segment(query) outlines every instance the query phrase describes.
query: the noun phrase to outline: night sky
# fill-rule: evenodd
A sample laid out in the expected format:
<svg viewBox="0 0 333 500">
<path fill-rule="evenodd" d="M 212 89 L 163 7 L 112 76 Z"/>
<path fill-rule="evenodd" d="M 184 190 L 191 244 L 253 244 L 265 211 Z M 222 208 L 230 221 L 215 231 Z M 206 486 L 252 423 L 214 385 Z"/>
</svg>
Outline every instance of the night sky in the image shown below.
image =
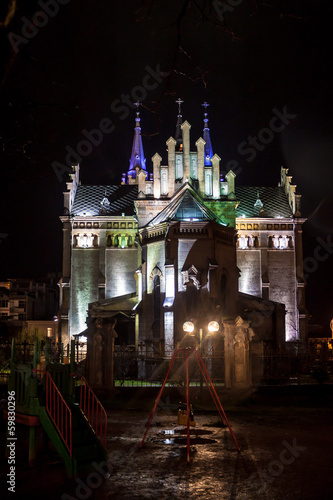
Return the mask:
<svg viewBox="0 0 333 500">
<path fill-rule="evenodd" d="M 333 314 L 332 288 L 333 278 L 333 206 L 332 167 L 333 163 L 332 32 L 333 4 L 328 0 L 277 1 L 233 0 L 218 1 L 190 0 L 107 0 L 78 0 L 12 1 L 1 2 L 0 13 L 1 57 L 0 124 L 1 191 L 0 248 L 0 278 L 23 277 L 41 277 L 48 272 L 61 270 L 62 234 L 60 220 L 67 173 L 66 156 L 69 148 L 76 150 L 79 142 L 86 139 L 83 131 L 99 128 L 102 119 L 109 118 L 113 127 L 80 163 L 82 184 L 119 184 L 122 172 L 126 172 L 131 151 L 135 114 L 132 103 L 144 97 L 141 112 L 142 135 L 148 170 L 152 171 L 151 157 L 157 150 L 166 163 L 166 140 L 175 133 L 178 97 L 183 98 L 182 117 L 190 122 L 192 147 L 202 133 L 203 101 L 209 102 L 210 127 L 213 150 L 222 158 L 221 169 L 238 164 L 236 183 L 246 185 L 278 185 L 281 164 L 288 168 L 302 200 L 302 215 L 308 219 L 304 226 L 304 256 L 308 265 L 307 303 L 310 314 L 329 330 L 328 323 Z M 270 135 L 261 130 L 268 127 L 276 113 L 287 113 L 285 128 Z M 254 150 L 255 154 L 246 153 L 250 136 L 257 137 L 258 133 L 267 143 Z M 64 172 L 55 173 L 54 162 L 64 165 Z M 9 11 L 10 4 L 16 4 L 15 14 Z M 39 27 L 27 27 L 33 19 Z M 158 70 L 163 76 L 149 76 Z"/>
</svg>

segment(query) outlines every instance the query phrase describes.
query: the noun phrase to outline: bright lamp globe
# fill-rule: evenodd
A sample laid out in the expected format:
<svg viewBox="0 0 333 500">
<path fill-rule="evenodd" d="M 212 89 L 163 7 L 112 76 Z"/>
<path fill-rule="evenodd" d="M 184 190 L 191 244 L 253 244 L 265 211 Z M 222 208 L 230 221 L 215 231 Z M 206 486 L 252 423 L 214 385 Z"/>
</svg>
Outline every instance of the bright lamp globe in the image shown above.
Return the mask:
<svg viewBox="0 0 333 500">
<path fill-rule="evenodd" d="M 183 324 L 183 331 L 188 333 L 192 333 L 194 330 L 194 324 L 192 322 L 188 321 Z"/>
<path fill-rule="evenodd" d="M 211 321 L 208 325 L 208 331 L 211 333 L 215 332 L 219 330 L 219 326 L 218 322 L 214 321 Z"/>
</svg>

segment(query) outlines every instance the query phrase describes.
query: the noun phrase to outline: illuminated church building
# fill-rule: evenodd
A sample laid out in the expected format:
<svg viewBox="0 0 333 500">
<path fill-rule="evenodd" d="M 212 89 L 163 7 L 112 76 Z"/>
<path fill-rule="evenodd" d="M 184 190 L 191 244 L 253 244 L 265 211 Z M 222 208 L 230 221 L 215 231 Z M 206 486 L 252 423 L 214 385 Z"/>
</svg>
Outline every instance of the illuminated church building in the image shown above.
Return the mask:
<svg viewBox="0 0 333 500">
<path fill-rule="evenodd" d="M 230 171 L 223 175 L 219 156 L 213 151 L 205 106 L 203 133 L 198 137 L 192 150 L 190 146 L 191 125 L 181 117 L 180 102 L 175 135 L 167 140 L 167 162 L 157 153 L 152 157 L 153 172 L 148 174 L 141 135 L 140 118 L 137 108 L 132 151 L 129 168 L 119 185 L 80 185 L 79 166 L 75 166 L 64 196 L 65 213 L 60 218 L 63 225 L 63 275 L 61 281 L 60 329 L 63 342 L 101 322 L 116 319 L 117 343 L 134 346 L 141 354 L 169 356 L 184 339 L 183 323 L 191 320 L 197 335 L 206 336 L 208 322 L 218 321 L 220 337 L 224 340 L 226 378 L 241 383 L 248 369 L 248 352 L 262 352 L 263 347 L 282 348 L 286 342 L 306 339 L 306 328 L 302 244 L 302 225 L 304 221 L 300 212 L 300 199 L 287 168 L 281 168 L 280 183 L 275 187 L 237 187 L 235 172 Z"/>
</svg>

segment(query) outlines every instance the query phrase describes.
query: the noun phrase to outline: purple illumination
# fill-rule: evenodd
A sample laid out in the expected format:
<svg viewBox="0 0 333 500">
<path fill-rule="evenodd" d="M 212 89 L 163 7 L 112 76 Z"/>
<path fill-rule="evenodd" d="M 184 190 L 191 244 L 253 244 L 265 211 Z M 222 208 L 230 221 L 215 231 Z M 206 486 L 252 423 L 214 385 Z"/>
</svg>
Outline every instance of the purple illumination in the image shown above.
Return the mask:
<svg viewBox="0 0 333 500">
<path fill-rule="evenodd" d="M 140 103 L 136 102 L 135 104 L 137 107 L 135 129 L 131 157 L 129 161 L 130 165 L 127 174 L 132 176 L 132 178 L 136 178 L 136 168 L 142 169 L 146 172 L 146 160 L 144 154 L 141 134 L 140 119 L 140 114 L 138 110 Z"/>
</svg>

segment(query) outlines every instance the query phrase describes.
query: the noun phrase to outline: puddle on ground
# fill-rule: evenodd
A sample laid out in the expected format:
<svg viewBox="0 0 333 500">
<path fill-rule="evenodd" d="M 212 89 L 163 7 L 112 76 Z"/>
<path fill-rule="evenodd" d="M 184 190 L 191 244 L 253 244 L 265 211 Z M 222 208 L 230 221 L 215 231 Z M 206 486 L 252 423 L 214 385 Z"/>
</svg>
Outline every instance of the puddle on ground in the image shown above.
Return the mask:
<svg viewBox="0 0 333 500">
<path fill-rule="evenodd" d="M 164 437 L 163 442 L 165 444 L 187 444 L 187 428 L 182 429 L 177 429 L 165 430 L 159 433 L 161 435 Z M 191 444 L 207 444 L 216 443 L 217 440 L 199 436 L 207 434 L 212 434 L 212 431 L 205 430 L 199 429 L 190 429 L 190 440 Z"/>
</svg>

